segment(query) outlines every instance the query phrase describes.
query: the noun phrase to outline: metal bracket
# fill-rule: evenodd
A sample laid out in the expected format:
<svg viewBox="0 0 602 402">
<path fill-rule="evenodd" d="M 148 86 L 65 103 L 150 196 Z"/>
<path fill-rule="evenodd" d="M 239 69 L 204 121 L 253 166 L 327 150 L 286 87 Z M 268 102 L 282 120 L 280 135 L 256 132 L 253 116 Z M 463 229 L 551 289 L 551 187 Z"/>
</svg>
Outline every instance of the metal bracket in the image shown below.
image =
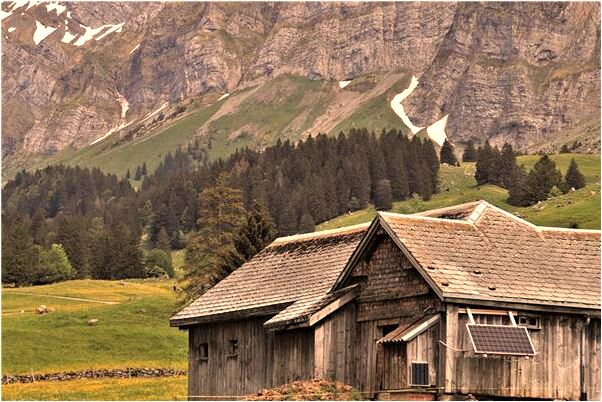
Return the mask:
<svg viewBox="0 0 602 402">
<path fill-rule="evenodd" d="M 508 313 L 512 326 L 516 327 L 517 325 L 512 311 L 508 311 Z"/>
<path fill-rule="evenodd" d="M 473 316 L 472 313 L 471 309 L 468 307 L 466 307 L 466 311 L 469 318 L 470 324 L 474 325 L 475 324 L 476 324 Z"/>
</svg>

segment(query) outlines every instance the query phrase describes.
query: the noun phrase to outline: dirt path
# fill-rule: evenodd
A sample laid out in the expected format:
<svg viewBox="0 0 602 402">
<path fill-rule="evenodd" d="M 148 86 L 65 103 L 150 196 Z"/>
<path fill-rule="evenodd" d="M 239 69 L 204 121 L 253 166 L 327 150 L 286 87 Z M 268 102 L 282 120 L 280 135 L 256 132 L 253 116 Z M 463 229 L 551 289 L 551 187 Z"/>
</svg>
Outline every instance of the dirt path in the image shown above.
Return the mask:
<svg viewBox="0 0 602 402">
<path fill-rule="evenodd" d="M 110 301 L 104 301 L 91 299 L 62 296 L 43 294 L 32 293 L 28 292 L 11 291 L 7 294 L 15 294 L 35 296 L 44 297 L 48 297 L 62 299 L 87 302 L 104 304 L 109 305 L 121 304 L 120 302 Z"/>
</svg>

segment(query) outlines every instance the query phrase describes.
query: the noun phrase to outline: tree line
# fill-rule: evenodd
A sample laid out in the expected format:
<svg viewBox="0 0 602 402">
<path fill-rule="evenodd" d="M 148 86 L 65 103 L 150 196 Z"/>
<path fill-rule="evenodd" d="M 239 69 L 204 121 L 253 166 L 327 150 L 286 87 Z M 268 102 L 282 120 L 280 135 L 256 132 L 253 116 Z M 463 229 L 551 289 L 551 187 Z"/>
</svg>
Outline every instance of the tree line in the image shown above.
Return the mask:
<svg viewBox="0 0 602 402">
<path fill-rule="evenodd" d="M 488 141 L 476 150 L 471 142 L 466 145 L 463 155 L 463 161 L 476 161 L 475 179 L 478 185 L 493 184 L 509 189 L 508 204 L 521 207 L 533 205 L 550 197 L 567 193 L 573 189 L 578 190 L 586 185 L 585 177 L 579 170 L 573 157 L 565 175 L 557 168 L 555 162 L 546 155 L 542 155 L 540 158 L 528 172 L 523 165 L 518 165 L 515 152 L 510 144 L 505 143 L 500 151 L 497 147 L 492 147 Z"/>
<path fill-rule="evenodd" d="M 432 143 L 415 137 L 411 140 L 397 130 L 384 131 L 378 136 L 363 129 L 353 129 L 334 138 L 320 135 L 296 143 L 281 141 L 261 151 L 248 149 L 239 150 L 229 157 L 212 162 L 193 144 L 168 155 L 151 175 L 144 164 L 135 170 L 142 180 L 140 189 L 136 191 L 127 180 L 91 168 L 53 166 L 33 172 L 22 171 L 3 188 L 2 232 L 3 264 L 2 281 L 20 284 L 39 283 L 71 278 L 116 279 L 174 274 L 169 250 L 187 248 L 186 260 L 188 277 L 205 277 L 208 284 L 214 282 L 262 247 L 276 235 L 285 235 L 314 230 L 316 224 L 348 212 L 363 208 L 372 203 L 379 209 L 390 209 L 393 201 L 408 199 L 413 193 L 427 200 L 436 192 L 439 161 Z M 217 240 L 223 247 L 212 247 L 214 271 L 197 276 L 201 261 L 209 261 L 206 251 Z M 209 211 L 231 211 L 233 222 L 226 231 L 222 214 L 217 220 Z M 209 201 L 221 198 L 232 202 L 218 208 Z M 41 280 L 39 271 L 60 272 Z"/>
</svg>

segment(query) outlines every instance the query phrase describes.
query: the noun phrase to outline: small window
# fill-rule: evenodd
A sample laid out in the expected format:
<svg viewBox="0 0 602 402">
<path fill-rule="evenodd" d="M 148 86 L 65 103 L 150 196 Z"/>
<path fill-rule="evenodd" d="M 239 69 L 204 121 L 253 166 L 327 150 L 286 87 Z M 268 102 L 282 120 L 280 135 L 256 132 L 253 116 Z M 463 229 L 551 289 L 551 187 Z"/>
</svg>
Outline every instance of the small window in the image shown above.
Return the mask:
<svg viewBox="0 0 602 402">
<path fill-rule="evenodd" d="M 229 341 L 228 357 L 236 357 L 238 354 L 238 341 L 237 339 L 233 339 Z"/>
<path fill-rule="evenodd" d="M 428 363 L 413 362 L 411 368 L 412 372 L 411 373 L 411 385 L 416 386 L 429 386 L 429 370 Z"/>
<path fill-rule="evenodd" d="M 208 361 L 208 343 L 201 343 L 198 348 L 198 351 L 199 361 L 205 362 Z"/>
<path fill-rule="evenodd" d="M 382 326 L 382 335 L 385 336 L 387 335 L 399 327 L 398 323 L 393 325 L 388 325 Z"/>
<path fill-rule="evenodd" d="M 525 327 L 529 329 L 536 330 L 537 330 L 541 329 L 541 322 L 540 317 L 534 316 L 519 316 L 517 321 L 517 325 Z"/>
</svg>

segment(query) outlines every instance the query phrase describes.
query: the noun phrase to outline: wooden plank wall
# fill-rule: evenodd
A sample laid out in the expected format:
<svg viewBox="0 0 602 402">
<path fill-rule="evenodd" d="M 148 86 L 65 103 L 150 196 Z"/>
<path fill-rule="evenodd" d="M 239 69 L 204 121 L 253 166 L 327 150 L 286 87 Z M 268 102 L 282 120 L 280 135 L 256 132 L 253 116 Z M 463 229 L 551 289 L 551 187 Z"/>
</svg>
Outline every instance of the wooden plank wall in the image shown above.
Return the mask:
<svg viewBox="0 0 602 402">
<path fill-rule="evenodd" d="M 264 330 L 262 325 L 266 318 L 261 319 L 250 319 L 224 323 L 201 325 L 193 327 L 189 330 L 189 364 L 188 387 L 189 399 L 204 399 L 208 396 L 216 396 L 220 399 L 227 399 L 256 392 L 262 388 L 271 385 L 271 364 L 273 349 L 272 336 Z M 203 343 L 208 343 L 208 361 L 202 361 L 198 359 L 199 345 Z M 238 339 L 238 354 L 236 358 L 228 356 L 230 339 Z"/>
<path fill-rule="evenodd" d="M 272 372 L 272 385 L 279 385 L 299 380 L 305 380 L 312 379 L 314 374 L 314 332 L 313 328 L 307 328 L 284 331 L 278 331 L 274 333 L 273 363 Z"/>
<path fill-rule="evenodd" d="M 411 366 L 412 362 L 425 362 L 429 364 L 429 385 L 437 385 L 437 377 L 439 357 L 439 324 L 437 323 L 418 336 L 407 343 L 406 376 L 405 386 L 409 386 L 411 381 Z"/>
<path fill-rule="evenodd" d="M 314 377 L 319 378 L 342 381 L 347 384 L 352 384 L 355 379 L 356 356 L 355 352 L 356 348 L 356 311 L 354 303 L 349 303 L 315 326 L 315 366 Z"/>
<path fill-rule="evenodd" d="M 383 325 L 407 325 L 425 314 L 426 310 L 436 311 L 440 310 L 440 301 L 410 262 L 387 235 L 381 234 L 378 238 L 364 261 L 359 262 L 348 279 L 346 284 L 361 282 L 360 292 L 356 300 L 357 328 L 357 336 L 355 380 L 351 383 L 360 389 L 365 397 L 371 397 L 384 386 L 385 360 L 382 347 L 376 343 L 383 335 Z"/>
<path fill-rule="evenodd" d="M 601 323 L 600 319 L 591 319 L 586 335 L 585 354 L 587 358 L 585 363 L 587 368 L 585 372 L 585 387 L 587 394 L 588 400 L 600 400 L 601 396 L 600 392 L 602 384 L 601 383 L 600 361 L 601 355 Z"/>
<path fill-rule="evenodd" d="M 499 396 L 560 399 L 580 399 L 580 357 L 581 329 L 584 323 L 584 317 L 550 314 L 542 316 L 542 329 L 529 330 L 537 355 L 528 359 L 521 357 L 482 356 L 474 354 L 466 328 L 468 317 L 463 314 L 458 316 L 457 307 L 449 306 L 446 318 L 446 333 L 453 335 L 447 338 L 447 344 L 454 348 L 464 350 L 459 352 L 447 347 L 446 354 L 445 391 L 451 393 Z M 588 333 L 586 350 L 591 350 L 588 366 L 592 378 L 589 383 L 592 394 L 587 396 L 595 399 L 599 398 L 600 351 L 599 346 L 600 320 L 587 328 Z M 484 316 L 475 315 L 475 320 L 480 323 L 493 324 L 507 324 L 507 316 Z M 598 380 L 593 380 L 593 374 L 598 372 Z"/>
</svg>

